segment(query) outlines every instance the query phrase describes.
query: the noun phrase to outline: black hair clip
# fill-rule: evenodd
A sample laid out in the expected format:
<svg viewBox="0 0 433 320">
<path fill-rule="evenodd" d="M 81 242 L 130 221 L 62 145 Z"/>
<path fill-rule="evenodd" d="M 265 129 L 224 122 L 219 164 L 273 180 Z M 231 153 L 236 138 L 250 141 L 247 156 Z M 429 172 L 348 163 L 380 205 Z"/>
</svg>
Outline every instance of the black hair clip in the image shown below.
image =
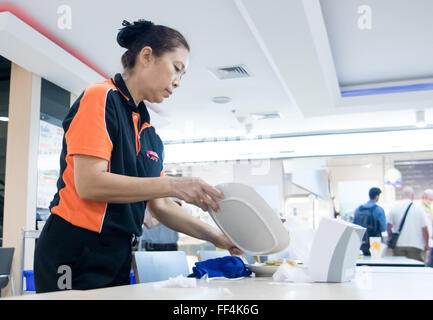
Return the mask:
<svg viewBox="0 0 433 320">
<path fill-rule="evenodd" d="M 126 20 L 123 20 L 122 25 L 123 26 L 129 26 L 132 24 Z"/>
</svg>

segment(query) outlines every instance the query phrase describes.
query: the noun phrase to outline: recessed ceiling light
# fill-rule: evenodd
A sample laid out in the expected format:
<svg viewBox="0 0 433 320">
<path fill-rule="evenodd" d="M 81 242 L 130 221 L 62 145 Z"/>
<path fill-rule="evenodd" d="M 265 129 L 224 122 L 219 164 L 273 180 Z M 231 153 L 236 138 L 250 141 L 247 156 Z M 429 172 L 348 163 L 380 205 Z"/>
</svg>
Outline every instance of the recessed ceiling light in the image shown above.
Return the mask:
<svg viewBox="0 0 433 320">
<path fill-rule="evenodd" d="M 9 120 L 8 117 L 0 117 L 0 121 L 3 121 L 7 122 Z"/>
<path fill-rule="evenodd" d="M 212 100 L 215 103 L 221 104 L 225 104 L 231 102 L 232 99 L 230 97 L 224 96 L 215 96 L 217 97 L 213 97 Z"/>
</svg>

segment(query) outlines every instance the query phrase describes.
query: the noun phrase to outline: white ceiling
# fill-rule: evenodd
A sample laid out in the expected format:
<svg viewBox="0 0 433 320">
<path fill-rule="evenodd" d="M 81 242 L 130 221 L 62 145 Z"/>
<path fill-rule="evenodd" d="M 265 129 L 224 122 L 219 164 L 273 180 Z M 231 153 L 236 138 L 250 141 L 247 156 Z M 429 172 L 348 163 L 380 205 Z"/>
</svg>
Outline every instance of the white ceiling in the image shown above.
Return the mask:
<svg viewBox="0 0 433 320">
<path fill-rule="evenodd" d="M 414 79 L 431 78 L 433 74 L 433 59 L 429 58 L 433 55 L 432 26 L 433 1 L 429 0 L 405 1 L 386 0 L 374 1 L 358 1 L 320 0 L 321 5 L 337 71 L 340 85 L 345 86 L 385 82 L 402 81 Z M 357 23 L 360 15 L 357 11 L 358 6 L 369 4 L 371 8 L 372 18 L 371 30 L 360 30 Z"/>
<path fill-rule="evenodd" d="M 341 98 L 340 86 L 355 88 L 383 87 L 398 81 L 400 85 L 426 82 L 433 77 L 433 45 L 431 39 L 433 4 L 430 0 L 320 0 L 217 0 L 150 1 L 136 0 L 121 1 L 103 0 L 46 0 L 42 1 L 14 0 L 5 2 L 15 5 L 69 47 L 77 52 L 108 76 L 121 72 L 120 57 L 124 51 L 116 44 L 116 35 L 123 19 L 131 21 L 141 18 L 176 28 L 184 34 L 191 45 L 190 66 L 180 87 L 170 99 L 156 107 L 168 124 L 158 129 L 163 140 L 172 140 L 245 135 L 244 123 L 237 122 L 236 116 L 259 112 L 280 111 L 281 119 L 259 121 L 246 119 L 253 124 L 253 133 L 263 135 L 284 135 L 389 128 L 413 127 L 416 109 L 426 110 L 426 119 L 433 122 L 433 90 Z M 253 76 L 245 79 L 217 80 L 207 69 L 238 64 L 245 64 Z M 360 16 L 358 9 L 360 5 L 369 5 L 372 11 L 372 29 L 359 30 L 357 23 Z M 62 4 L 71 7 L 72 30 L 61 30 L 57 24 L 60 15 L 57 10 Z M 211 102 L 212 96 L 230 96 L 233 101 L 225 106 Z M 65 87 L 61 80 L 56 80 L 58 85 Z"/>
</svg>

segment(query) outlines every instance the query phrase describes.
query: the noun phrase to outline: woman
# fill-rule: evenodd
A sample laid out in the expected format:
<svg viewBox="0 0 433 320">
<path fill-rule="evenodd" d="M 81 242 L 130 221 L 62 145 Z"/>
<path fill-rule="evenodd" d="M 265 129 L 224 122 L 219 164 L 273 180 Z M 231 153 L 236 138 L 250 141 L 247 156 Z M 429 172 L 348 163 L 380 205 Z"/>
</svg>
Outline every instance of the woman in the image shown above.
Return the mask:
<svg viewBox="0 0 433 320">
<path fill-rule="evenodd" d="M 62 124 L 65 132 L 60 160 L 61 165 L 60 176 L 57 184 L 58 190 L 50 206 L 51 214 L 40 236 L 35 250 L 34 269 L 36 292 L 54 291 L 66 288 L 79 289 L 89 289 L 129 284 L 129 276 L 131 265 L 131 239 L 141 235 L 145 208 L 149 209 L 155 217 L 166 226 L 194 237 L 209 241 L 221 248 L 228 249 L 233 255 L 242 253 L 222 232 L 192 217 L 169 198 L 175 197 L 198 206 L 203 210 L 218 210 L 217 200 L 223 197 L 221 192 L 199 179 L 165 177 L 163 170 L 163 143 L 150 123 L 150 117 L 143 100 L 158 103 L 169 97 L 178 86 L 188 64 L 189 45 L 178 31 L 142 19 L 131 24 L 125 20 L 117 38 L 119 45 L 127 49 L 121 59 L 124 69 L 123 75 L 116 74 L 115 78 L 89 86 L 74 103 Z M 69 270 L 71 279 L 69 286 L 63 275 Z"/>
</svg>

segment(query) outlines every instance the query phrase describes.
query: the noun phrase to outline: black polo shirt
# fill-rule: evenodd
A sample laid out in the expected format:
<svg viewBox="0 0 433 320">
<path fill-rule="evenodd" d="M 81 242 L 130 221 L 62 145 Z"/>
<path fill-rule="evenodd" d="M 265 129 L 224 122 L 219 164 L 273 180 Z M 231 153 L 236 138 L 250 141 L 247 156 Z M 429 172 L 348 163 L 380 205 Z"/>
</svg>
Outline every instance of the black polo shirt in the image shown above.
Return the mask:
<svg viewBox="0 0 433 320">
<path fill-rule="evenodd" d="M 136 105 L 127 88 L 120 74 L 116 74 L 114 78 L 103 82 L 94 84 L 87 88 L 74 103 L 63 122 L 64 135 L 62 152 L 60 156 L 60 176 L 57 183 L 58 190 L 50 206 L 51 213 L 58 215 L 72 224 L 86 229 L 101 233 L 123 233 L 141 235 L 146 201 L 131 203 L 112 203 L 81 199 L 77 194 L 74 181 L 73 155 L 88 155 L 108 160 L 107 172 L 134 177 L 158 177 L 164 175 L 163 168 L 163 143 L 150 122 L 150 117 L 147 109 L 143 101 Z"/>
</svg>

